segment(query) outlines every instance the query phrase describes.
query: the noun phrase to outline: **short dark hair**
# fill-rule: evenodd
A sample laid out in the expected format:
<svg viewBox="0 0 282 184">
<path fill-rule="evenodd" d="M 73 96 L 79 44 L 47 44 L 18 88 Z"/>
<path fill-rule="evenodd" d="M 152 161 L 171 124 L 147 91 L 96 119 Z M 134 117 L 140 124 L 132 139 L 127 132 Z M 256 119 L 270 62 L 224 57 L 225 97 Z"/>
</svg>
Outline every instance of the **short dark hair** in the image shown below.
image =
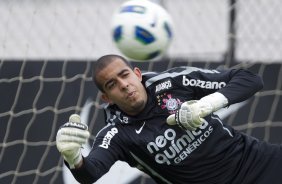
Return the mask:
<svg viewBox="0 0 282 184">
<path fill-rule="evenodd" d="M 109 54 L 110 55 L 105 55 L 101 57 L 93 64 L 92 77 L 93 81 L 97 87 L 100 91 L 104 92 L 104 90 L 102 84 L 97 81 L 97 74 L 103 69 L 111 63 L 117 60 L 119 60 L 123 61 L 126 65 L 132 69 L 133 69 L 132 65 L 123 57 L 119 55 Z"/>
</svg>

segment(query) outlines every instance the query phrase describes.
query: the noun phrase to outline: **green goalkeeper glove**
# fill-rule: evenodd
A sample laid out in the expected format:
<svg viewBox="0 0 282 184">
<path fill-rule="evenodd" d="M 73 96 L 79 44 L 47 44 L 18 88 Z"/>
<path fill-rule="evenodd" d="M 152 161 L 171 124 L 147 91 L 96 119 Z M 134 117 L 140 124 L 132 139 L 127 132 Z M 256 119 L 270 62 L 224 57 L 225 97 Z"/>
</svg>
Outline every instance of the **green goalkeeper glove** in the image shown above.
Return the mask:
<svg viewBox="0 0 282 184">
<path fill-rule="evenodd" d="M 224 107 L 228 104 L 228 101 L 226 97 L 220 93 L 216 92 L 215 93 L 208 95 L 204 97 L 199 100 L 193 100 L 185 102 L 182 104 L 179 110 L 177 110 L 176 114 L 170 115 L 167 119 L 167 123 L 170 125 L 178 124 L 181 128 L 186 129 L 193 131 L 200 127 L 204 121 L 203 117 L 204 117 Z"/>
<path fill-rule="evenodd" d="M 76 114 L 72 114 L 69 119 L 69 122 L 66 123 L 58 130 L 56 138 L 56 145 L 59 152 L 63 155 L 64 159 L 70 166 L 70 168 L 74 168 L 77 165 L 82 161 L 81 149 L 83 144 L 85 144 L 90 136 L 87 125 L 81 123 L 80 116 Z"/>
</svg>

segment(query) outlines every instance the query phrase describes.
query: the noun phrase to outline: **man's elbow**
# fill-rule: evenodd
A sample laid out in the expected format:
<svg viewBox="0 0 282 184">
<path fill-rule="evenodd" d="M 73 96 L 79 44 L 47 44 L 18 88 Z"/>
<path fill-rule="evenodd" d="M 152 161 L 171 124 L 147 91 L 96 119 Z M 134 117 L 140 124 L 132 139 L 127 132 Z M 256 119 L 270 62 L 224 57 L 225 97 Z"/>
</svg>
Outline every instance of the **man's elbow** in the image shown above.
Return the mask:
<svg viewBox="0 0 282 184">
<path fill-rule="evenodd" d="M 262 77 L 257 75 L 255 80 L 257 91 L 261 90 L 262 88 L 263 90 L 264 84 Z"/>
</svg>

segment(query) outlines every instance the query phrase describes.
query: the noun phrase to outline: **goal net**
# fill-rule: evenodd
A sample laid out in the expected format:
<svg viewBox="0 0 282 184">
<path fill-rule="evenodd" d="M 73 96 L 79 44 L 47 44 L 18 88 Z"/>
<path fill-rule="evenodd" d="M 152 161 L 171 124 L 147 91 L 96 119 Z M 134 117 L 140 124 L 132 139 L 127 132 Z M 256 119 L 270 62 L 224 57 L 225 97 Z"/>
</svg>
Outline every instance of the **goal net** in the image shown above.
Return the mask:
<svg viewBox="0 0 282 184">
<path fill-rule="evenodd" d="M 93 62 L 101 55 L 111 53 L 120 54 L 112 44 L 110 34 L 110 25 L 111 13 L 124 1 L 120 0 L 110 0 L 106 2 L 95 0 L 60 0 L 46 1 L 24 0 L 0 1 L 0 121 L 1 125 L 0 134 L 0 183 L 66 183 L 75 183 L 74 179 L 64 167 L 63 160 L 56 148 L 55 141 L 56 133 L 59 127 L 68 120 L 69 115 L 76 113 L 81 114 L 83 122 L 88 123 L 91 136 L 88 146 L 84 150 L 84 155 L 88 152 L 98 131 L 104 126 L 102 104 L 99 93 L 93 83 L 91 77 L 91 70 Z M 227 110 L 217 112 L 229 124 L 235 128 L 259 139 L 274 143 L 281 143 L 282 137 L 282 102 L 282 26 L 280 22 L 282 18 L 281 8 L 282 2 L 278 0 L 259 1 L 255 0 L 205 0 L 201 1 L 193 0 L 188 1 L 182 0 L 160 0 L 159 3 L 165 7 L 172 16 L 175 25 L 173 42 L 167 54 L 163 60 L 154 62 L 132 62 L 144 71 L 160 71 L 177 66 L 193 66 L 207 68 L 227 67 L 246 68 L 263 77 L 265 88 L 247 101 L 232 106 Z M 97 183 L 115 183 L 119 184 L 132 183 L 154 183 L 149 177 L 123 163 L 118 162 L 108 174 L 100 179 Z"/>
</svg>

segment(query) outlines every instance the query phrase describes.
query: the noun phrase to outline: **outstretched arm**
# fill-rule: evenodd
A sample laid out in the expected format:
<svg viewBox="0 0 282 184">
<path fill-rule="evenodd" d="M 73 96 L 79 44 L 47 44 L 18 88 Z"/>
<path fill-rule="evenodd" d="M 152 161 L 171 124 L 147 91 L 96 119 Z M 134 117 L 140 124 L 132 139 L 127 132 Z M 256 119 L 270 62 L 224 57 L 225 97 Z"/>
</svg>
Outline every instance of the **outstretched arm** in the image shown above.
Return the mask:
<svg viewBox="0 0 282 184">
<path fill-rule="evenodd" d="M 191 130 L 195 130 L 200 126 L 201 126 L 204 120 L 203 117 L 204 117 L 224 107 L 228 104 L 228 101 L 226 97 L 220 93 L 219 92 L 215 92 L 202 98 L 199 100 L 193 100 L 185 102 L 182 104 L 179 110 L 177 110 L 175 114 L 171 115 L 167 118 L 167 123 L 171 125 L 178 124 L 181 128 Z"/>
<path fill-rule="evenodd" d="M 226 86 L 220 89 L 213 93 L 207 95 L 203 97 L 199 100 L 193 100 L 185 102 L 181 105 L 181 108 L 177 111 L 175 115 L 170 115 L 167 119 L 167 123 L 171 125 L 176 124 L 185 129 L 194 130 L 200 126 L 204 122 L 203 117 L 204 117 L 224 107 L 247 99 L 253 95 L 263 87 L 263 83 L 260 77 L 246 70 L 231 70 L 224 72 L 227 74 L 213 75 L 214 79 L 218 77 L 220 79 L 224 76 L 228 78 Z"/>
<path fill-rule="evenodd" d="M 241 69 L 234 69 L 229 71 L 230 80 L 231 81 L 227 82 L 226 86 L 216 91 L 224 95 L 228 100 L 228 105 L 244 101 L 251 97 L 257 92 L 263 88 L 263 82 L 261 77 L 247 70 Z"/>
</svg>

